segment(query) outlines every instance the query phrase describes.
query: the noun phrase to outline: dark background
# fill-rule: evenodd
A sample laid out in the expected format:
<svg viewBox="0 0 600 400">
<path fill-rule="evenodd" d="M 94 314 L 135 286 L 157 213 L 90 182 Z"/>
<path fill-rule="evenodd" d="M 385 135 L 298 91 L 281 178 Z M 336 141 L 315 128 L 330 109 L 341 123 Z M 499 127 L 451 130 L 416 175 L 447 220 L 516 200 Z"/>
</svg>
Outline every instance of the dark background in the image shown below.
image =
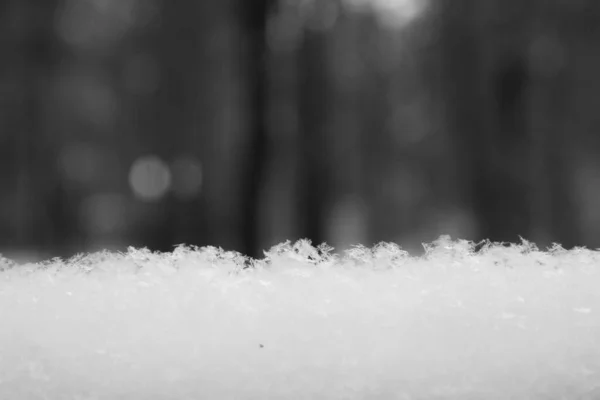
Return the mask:
<svg viewBox="0 0 600 400">
<path fill-rule="evenodd" d="M 553 243 L 600 247 L 600 139 L 600 1 L 591 0 L 0 0 L 0 250 L 7 256 L 26 259 L 73 255 L 77 252 L 143 246 L 162 251 L 172 250 L 174 244 L 215 245 L 256 256 L 276 243 L 305 237 L 343 249 L 351 244 L 393 241 L 412 251 L 443 234 L 471 240 L 519 241 L 519 235 L 544 247 Z"/>
</svg>

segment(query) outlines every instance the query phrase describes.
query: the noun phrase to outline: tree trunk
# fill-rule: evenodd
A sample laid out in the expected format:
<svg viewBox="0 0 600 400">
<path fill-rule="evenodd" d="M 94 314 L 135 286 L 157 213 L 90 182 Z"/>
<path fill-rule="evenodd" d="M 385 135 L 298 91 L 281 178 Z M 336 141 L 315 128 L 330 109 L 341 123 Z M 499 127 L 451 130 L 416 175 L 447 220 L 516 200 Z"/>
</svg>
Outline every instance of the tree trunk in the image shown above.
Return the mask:
<svg viewBox="0 0 600 400">
<path fill-rule="evenodd" d="M 304 38 L 299 51 L 299 115 L 300 121 L 299 156 L 298 209 L 298 222 L 301 237 L 310 239 L 315 245 L 326 241 L 325 234 L 329 202 L 329 165 L 327 155 L 330 151 L 331 139 L 328 128 L 331 104 L 329 82 L 329 70 L 327 33 L 307 26 L 304 32 Z"/>
<path fill-rule="evenodd" d="M 240 251 L 249 256 L 256 257 L 261 256 L 260 224 L 262 220 L 260 206 L 265 184 L 266 166 L 269 157 L 267 123 L 269 105 L 268 98 L 268 81 L 267 77 L 269 52 L 267 42 L 267 25 L 269 17 L 275 4 L 275 0 L 260 0 L 252 2 L 241 0 L 241 35 L 245 40 L 244 58 L 245 64 L 243 76 L 249 113 L 245 130 L 248 136 L 246 140 L 244 160 L 245 169 L 241 182 L 242 186 L 241 197 L 243 210 L 241 227 L 242 231 L 242 247 Z"/>
</svg>

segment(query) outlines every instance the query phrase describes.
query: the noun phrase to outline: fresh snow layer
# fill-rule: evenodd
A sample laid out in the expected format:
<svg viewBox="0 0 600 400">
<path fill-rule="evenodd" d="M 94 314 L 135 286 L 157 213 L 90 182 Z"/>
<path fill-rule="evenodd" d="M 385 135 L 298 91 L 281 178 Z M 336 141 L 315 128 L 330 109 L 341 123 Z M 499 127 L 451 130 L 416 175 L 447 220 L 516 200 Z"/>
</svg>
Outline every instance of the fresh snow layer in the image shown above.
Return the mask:
<svg viewBox="0 0 600 400">
<path fill-rule="evenodd" d="M 158 253 L 130 248 L 126 254 L 104 252 L 28 265 L 12 265 L 0 259 L 0 399 L 144 399 L 383 399 L 600 399 L 600 252 L 579 248 L 567 251 L 558 246 L 543 252 L 525 240 L 520 245 L 479 244 L 442 237 L 428 246 L 423 257 L 412 257 L 395 245 L 383 243 L 371 249 L 359 245 L 340 257 L 325 245 L 314 249 L 307 240 L 279 245 L 266 252 L 264 260 L 249 260 L 239 254 L 211 247 L 201 248 L 180 246 L 171 253 Z"/>
</svg>

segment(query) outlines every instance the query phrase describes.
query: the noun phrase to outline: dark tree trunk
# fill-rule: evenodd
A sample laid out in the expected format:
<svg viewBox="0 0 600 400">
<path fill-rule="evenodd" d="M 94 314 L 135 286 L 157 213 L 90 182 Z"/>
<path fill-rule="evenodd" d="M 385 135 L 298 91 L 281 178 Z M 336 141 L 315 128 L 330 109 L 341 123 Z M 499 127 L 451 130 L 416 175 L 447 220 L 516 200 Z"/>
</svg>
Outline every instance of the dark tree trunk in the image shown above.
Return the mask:
<svg viewBox="0 0 600 400">
<path fill-rule="evenodd" d="M 462 196 L 461 200 L 472 213 L 478 224 L 478 235 L 489 235 L 489 228 L 484 227 L 486 200 L 481 194 L 481 188 L 477 187 L 477 180 L 486 181 L 485 171 L 487 138 L 489 131 L 488 114 L 485 109 L 480 85 L 483 59 L 477 35 L 475 20 L 477 16 L 477 10 L 472 0 L 446 0 L 439 3 L 439 20 L 441 41 L 440 48 L 441 53 L 440 72 L 440 90 L 445 112 L 445 121 L 451 133 L 457 167 L 457 185 Z"/>
<path fill-rule="evenodd" d="M 577 38 L 567 15 L 566 5 L 540 0 L 533 0 L 536 12 L 530 39 L 531 91 L 528 102 L 530 117 L 528 122 L 532 140 L 531 167 L 532 186 L 531 195 L 531 210 L 535 240 L 546 245 L 556 242 L 568 247 L 583 245 L 579 225 L 580 217 L 578 208 L 575 204 L 574 170 L 576 162 L 573 156 L 573 147 L 578 138 L 576 130 L 573 126 L 573 116 L 569 105 L 577 103 L 574 98 L 576 82 L 573 58 L 577 55 L 572 53 L 576 47 Z M 580 9 L 580 13 L 587 14 L 586 10 Z"/>
<path fill-rule="evenodd" d="M 260 0 L 254 1 L 240 0 L 241 35 L 245 40 L 244 56 L 243 85 L 246 85 L 247 101 L 249 112 L 245 129 L 248 134 L 244 156 L 245 160 L 241 183 L 242 184 L 241 197 L 243 211 L 241 225 L 242 245 L 241 252 L 252 257 L 257 257 L 261 255 L 260 224 L 261 219 L 260 206 L 263 193 L 269 150 L 267 119 L 269 106 L 268 97 L 268 64 L 269 56 L 267 40 L 267 24 L 271 13 L 276 4 L 276 0 Z"/>
<path fill-rule="evenodd" d="M 325 234 L 327 219 L 329 192 L 329 168 L 327 156 L 330 145 L 331 136 L 327 128 L 331 95 L 328 85 L 329 80 L 328 73 L 329 69 L 326 33 L 305 27 L 304 39 L 299 52 L 299 115 L 300 121 L 299 156 L 298 209 L 298 223 L 301 237 L 310 239 L 315 245 L 326 241 Z"/>
<path fill-rule="evenodd" d="M 156 46 L 154 51 L 161 70 L 158 90 L 143 111 L 145 125 L 138 128 L 140 142 L 150 142 L 151 149 L 169 161 L 179 156 L 192 157 L 202 163 L 202 184 L 200 192 L 190 197 L 171 196 L 155 208 L 157 222 L 150 233 L 157 249 L 170 249 L 174 244 L 184 243 L 202 246 L 209 245 L 238 250 L 242 242 L 240 225 L 241 205 L 239 190 L 239 134 L 236 128 L 239 105 L 231 93 L 236 92 L 239 78 L 234 67 L 234 47 L 239 42 L 231 35 L 238 30 L 239 21 L 235 20 L 231 23 L 239 4 L 237 0 L 213 2 L 193 1 L 184 2 L 170 1 L 163 4 L 160 27 L 146 39 L 148 47 Z"/>
<path fill-rule="evenodd" d="M 525 56 L 520 54 L 515 56 L 501 55 L 490 71 L 485 71 L 490 89 L 491 98 L 485 98 L 490 104 L 490 134 L 487 139 L 488 143 L 483 146 L 483 163 L 473 169 L 474 179 L 473 184 L 475 208 L 480 224 L 482 237 L 497 241 L 518 241 L 520 236 L 530 239 L 531 227 L 529 188 L 530 183 L 528 170 L 529 150 L 531 145 L 527 128 L 526 101 L 529 81 Z"/>
</svg>

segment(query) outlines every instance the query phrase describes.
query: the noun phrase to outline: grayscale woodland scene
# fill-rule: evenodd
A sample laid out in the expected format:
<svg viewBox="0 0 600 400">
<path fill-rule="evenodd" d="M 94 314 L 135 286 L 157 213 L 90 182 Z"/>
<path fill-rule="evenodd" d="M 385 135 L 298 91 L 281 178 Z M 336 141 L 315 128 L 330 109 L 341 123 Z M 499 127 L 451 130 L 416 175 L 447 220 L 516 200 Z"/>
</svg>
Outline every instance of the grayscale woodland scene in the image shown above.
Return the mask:
<svg viewBox="0 0 600 400">
<path fill-rule="evenodd" d="M 258 258 L 273 244 L 303 238 L 342 249 L 358 243 L 394 242 L 412 252 L 443 234 L 474 241 L 518 242 L 521 236 L 543 247 L 552 245 L 600 247 L 600 113 L 600 2 L 592 0 L 237 0 L 208 1 L 128 0 L 1 0 L 0 5 L 0 174 L 0 252 L 12 258 L 36 259 L 131 246 L 170 252 L 178 244 L 218 246 Z"/>
</svg>

